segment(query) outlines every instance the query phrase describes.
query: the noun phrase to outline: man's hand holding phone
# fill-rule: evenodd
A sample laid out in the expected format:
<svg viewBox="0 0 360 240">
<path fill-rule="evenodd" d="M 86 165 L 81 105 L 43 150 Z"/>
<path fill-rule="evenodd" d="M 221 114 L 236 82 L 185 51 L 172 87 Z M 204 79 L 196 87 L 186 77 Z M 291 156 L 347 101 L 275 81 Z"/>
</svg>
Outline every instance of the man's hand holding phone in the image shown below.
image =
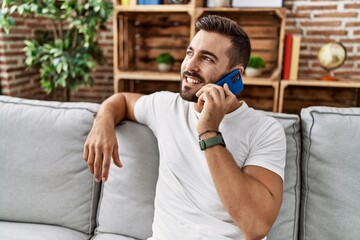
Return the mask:
<svg viewBox="0 0 360 240">
<path fill-rule="evenodd" d="M 240 71 L 237 68 L 226 75 L 214 84 L 208 84 L 201 88 L 196 94 L 198 98 L 198 103 L 202 108 L 200 117 L 198 123 L 197 129 L 199 133 L 208 130 L 218 130 L 220 124 L 223 118 L 233 104 L 238 103 L 236 95 L 244 89 Z"/>
<path fill-rule="evenodd" d="M 202 108 L 198 123 L 197 129 L 199 133 L 203 132 L 207 130 L 218 130 L 220 124 L 223 118 L 228 111 L 230 107 L 234 104 L 234 100 L 238 102 L 236 97 L 230 90 L 228 85 L 225 83 L 223 87 L 213 84 L 208 84 L 200 89 L 196 94 L 198 97 L 198 103 Z"/>
</svg>

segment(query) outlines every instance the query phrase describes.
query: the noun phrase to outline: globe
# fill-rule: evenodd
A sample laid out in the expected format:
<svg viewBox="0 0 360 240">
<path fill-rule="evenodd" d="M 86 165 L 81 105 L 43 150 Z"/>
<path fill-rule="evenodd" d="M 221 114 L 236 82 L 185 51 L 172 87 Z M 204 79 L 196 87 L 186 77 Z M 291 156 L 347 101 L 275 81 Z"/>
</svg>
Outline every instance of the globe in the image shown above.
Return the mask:
<svg viewBox="0 0 360 240">
<path fill-rule="evenodd" d="M 325 80 L 338 80 L 332 76 L 330 71 L 340 67 L 345 61 L 346 57 L 346 49 L 341 43 L 337 42 L 331 42 L 326 44 L 321 47 L 318 53 L 318 60 L 320 65 L 328 72 L 325 76 L 320 79 Z"/>
</svg>

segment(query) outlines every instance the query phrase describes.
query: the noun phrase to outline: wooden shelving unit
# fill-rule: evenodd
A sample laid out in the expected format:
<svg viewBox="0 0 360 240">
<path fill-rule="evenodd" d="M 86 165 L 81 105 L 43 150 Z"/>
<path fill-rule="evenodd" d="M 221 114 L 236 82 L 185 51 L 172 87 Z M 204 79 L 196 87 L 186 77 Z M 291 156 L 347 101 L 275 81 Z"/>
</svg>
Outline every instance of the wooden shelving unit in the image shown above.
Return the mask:
<svg viewBox="0 0 360 240">
<path fill-rule="evenodd" d="M 285 91 L 289 86 L 300 87 L 309 87 L 330 88 L 360 88 L 360 79 L 358 80 L 352 80 L 340 79 L 338 81 L 334 81 L 312 80 L 298 80 L 294 81 L 288 80 L 280 80 L 279 101 L 278 112 L 282 112 L 284 107 L 284 101 Z M 359 98 L 358 96 L 357 105 L 359 105 Z"/>
<path fill-rule="evenodd" d="M 244 78 L 245 85 L 273 87 L 273 98 L 272 109 L 267 110 L 277 111 L 282 60 L 282 55 L 286 13 L 284 8 L 243 8 L 205 8 L 202 0 L 193 0 L 186 4 L 152 5 L 144 5 L 122 6 L 115 0 L 114 5 L 113 23 L 114 31 L 114 92 L 125 91 L 139 92 L 134 83 L 141 81 L 154 83 L 159 82 L 180 83 L 180 66 L 185 54 L 186 49 L 195 33 L 195 26 L 196 20 L 203 16 L 210 14 L 222 15 L 240 23 L 250 37 L 252 46 L 252 53 L 263 57 L 268 64 L 261 78 Z M 176 59 L 172 72 L 159 72 L 156 67 L 155 58 L 158 54 L 165 51 L 171 53 Z M 261 110 L 261 106 L 253 106 Z"/>
</svg>

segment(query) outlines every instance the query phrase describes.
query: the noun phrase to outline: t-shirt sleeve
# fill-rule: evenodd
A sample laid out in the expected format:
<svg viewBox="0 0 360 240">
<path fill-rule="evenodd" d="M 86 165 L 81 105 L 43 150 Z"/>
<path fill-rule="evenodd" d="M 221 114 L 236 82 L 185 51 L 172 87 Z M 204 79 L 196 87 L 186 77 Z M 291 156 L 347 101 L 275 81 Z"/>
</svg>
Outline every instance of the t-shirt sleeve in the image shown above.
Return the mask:
<svg viewBox="0 0 360 240">
<path fill-rule="evenodd" d="M 284 131 L 282 127 L 279 122 L 272 118 L 269 118 L 257 132 L 253 140 L 252 148 L 248 157 L 244 165 L 253 165 L 262 167 L 274 172 L 284 179 L 284 173 L 286 154 L 286 140 Z"/>
<path fill-rule="evenodd" d="M 136 119 L 139 123 L 147 125 L 151 129 L 152 129 L 155 135 L 156 135 L 157 126 L 162 122 L 168 108 L 166 104 L 172 101 L 174 95 L 172 93 L 164 92 L 157 92 L 149 95 L 145 95 L 140 97 L 137 101 L 134 108 L 134 114 Z"/>
</svg>

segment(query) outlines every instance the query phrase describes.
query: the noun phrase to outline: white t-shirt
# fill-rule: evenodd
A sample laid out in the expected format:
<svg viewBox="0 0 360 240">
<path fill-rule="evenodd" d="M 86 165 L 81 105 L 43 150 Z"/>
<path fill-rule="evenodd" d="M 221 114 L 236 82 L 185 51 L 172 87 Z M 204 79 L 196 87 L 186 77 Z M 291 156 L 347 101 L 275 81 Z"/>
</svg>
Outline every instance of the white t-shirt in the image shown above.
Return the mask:
<svg viewBox="0 0 360 240">
<path fill-rule="evenodd" d="M 135 117 L 139 123 L 146 124 L 157 137 L 160 157 L 159 176 L 156 189 L 155 206 L 155 213 L 153 225 L 153 239 L 165 240 L 174 239 L 204 239 L 208 240 L 215 239 L 244 239 L 238 227 L 234 224 L 219 198 L 208 167 L 204 152 L 200 150 L 197 130 L 196 129 L 199 114 L 194 108 L 194 103 L 183 100 L 179 94 L 167 92 L 159 92 L 141 97 L 135 105 Z M 286 143 L 283 128 L 276 120 L 250 108 L 243 102 L 240 108 L 231 113 L 226 114 L 219 127 L 225 140 L 226 146 L 239 166 L 252 165 L 261 166 L 274 172 L 284 178 Z"/>
</svg>

